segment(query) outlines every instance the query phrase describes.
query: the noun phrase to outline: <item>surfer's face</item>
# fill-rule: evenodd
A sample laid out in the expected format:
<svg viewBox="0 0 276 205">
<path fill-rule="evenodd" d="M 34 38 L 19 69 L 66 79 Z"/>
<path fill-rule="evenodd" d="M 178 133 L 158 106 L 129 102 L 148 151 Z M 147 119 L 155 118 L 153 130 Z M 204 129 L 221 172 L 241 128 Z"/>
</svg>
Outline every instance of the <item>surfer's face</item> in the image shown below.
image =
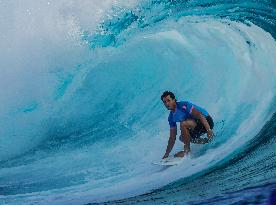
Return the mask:
<svg viewBox="0 0 276 205">
<path fill-rule="evenodd" d="M 176 100 L 171 98 L 169 94 L 168 96 L 167 96 L 163 98 L 163 102 L 165 106 L 168 110 L 174 110 L 176 106 Z"/>
</svg>

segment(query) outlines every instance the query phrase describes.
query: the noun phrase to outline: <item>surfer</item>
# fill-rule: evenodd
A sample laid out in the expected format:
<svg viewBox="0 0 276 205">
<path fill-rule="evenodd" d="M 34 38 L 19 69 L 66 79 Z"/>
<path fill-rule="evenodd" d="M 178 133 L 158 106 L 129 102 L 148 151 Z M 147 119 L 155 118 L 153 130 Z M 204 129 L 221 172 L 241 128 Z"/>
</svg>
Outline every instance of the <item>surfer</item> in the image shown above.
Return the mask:
<svg viewBox="0 0 276 205">
<path fill-rule="evenodd" d="M 214 134 L 212 130 L 214 125 L 213 120 L 206 110 L 190 102 L 186 101 L 182 101 L 178 102 L 173 93 L 169 91 L 166 91 L 162 94 L 161 99 L 165 106 L 170 112 L 168 119 L 169 124 L 170 128 L 170 135 L 167 146 L 166 151 L 162 159 L 167 158 L 173 147 L 175 143 L 177 132 L 177 127 L 176 122 L 180 122 L 180 126 L 181 134 L 179 138 L 184 144 L 184 149 L 173 156 L 178 157 L 183 157 L 190 152 L 190 142 L 200 144 L 204 144 L 209 142 L 213 138 Z M 207 133 L 208 139 L 199 137 L 204 134 Z"/>
</svg>

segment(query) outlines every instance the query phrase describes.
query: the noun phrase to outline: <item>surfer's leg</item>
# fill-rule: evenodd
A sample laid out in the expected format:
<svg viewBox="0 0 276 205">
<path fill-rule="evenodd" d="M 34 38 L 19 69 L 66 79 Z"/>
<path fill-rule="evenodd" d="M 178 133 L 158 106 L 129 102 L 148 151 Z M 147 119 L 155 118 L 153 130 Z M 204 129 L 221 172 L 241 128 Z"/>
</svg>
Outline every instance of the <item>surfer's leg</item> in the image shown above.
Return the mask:
<svg viewBox="0 0 276 205">
<path fill-rule="evenodd" d="M 188 129 L 189 131 L 190 136 L 191 140 L 192 143 L 192 139 L 195 137 L 193 136 L 194 134 L 192 129 Z M 178 139 L 182 142 L 184 143 L 184 139 L 181 134 L 180 134 Z"/>
<path fill-rule="evenodd" d="M 191 138 L 190 134 L 189 129 L 195 129 L 193 128 L 197 125 L 196 124 L 194 120 L 188 120 L 180 122 L 181 136 L 182 140 L 180 141 L 184 142 L 184 149 L 187 154 L 190 150 L 190 136 Z"/>
</svg>

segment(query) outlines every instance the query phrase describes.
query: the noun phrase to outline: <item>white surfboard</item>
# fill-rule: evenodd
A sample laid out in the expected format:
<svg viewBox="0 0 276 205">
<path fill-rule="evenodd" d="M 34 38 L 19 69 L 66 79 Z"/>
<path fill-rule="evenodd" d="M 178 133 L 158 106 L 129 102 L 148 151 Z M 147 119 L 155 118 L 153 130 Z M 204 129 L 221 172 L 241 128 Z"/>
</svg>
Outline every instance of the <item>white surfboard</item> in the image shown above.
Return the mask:
<svg viewBox="0 0 276 205">
<path fill-rule="evenodd" d="M 153 162 L 154 165 L 168 166 L 172 166 L 177 165 L 181 163 L 182 163 L 184 158 L 182 157 L 174 157 L 170 158 L 166 158 L 161 160 L 162 161 L 157 162 Z"/>
</svg>

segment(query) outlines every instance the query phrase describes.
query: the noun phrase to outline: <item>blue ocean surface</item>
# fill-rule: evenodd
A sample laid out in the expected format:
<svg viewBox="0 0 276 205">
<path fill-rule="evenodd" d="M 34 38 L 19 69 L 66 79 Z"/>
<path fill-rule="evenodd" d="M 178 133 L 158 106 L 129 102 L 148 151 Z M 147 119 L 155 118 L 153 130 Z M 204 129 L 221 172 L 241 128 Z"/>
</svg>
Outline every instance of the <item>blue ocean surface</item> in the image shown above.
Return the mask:
<svg viewBox="0 0 276 205">
<path fill-rule="evenodd" d="M 71 0 L 47 1 L 37 0 L 15 1 L 1 0 L 0 5 L 0 153 L 0 204 L 23 205 L 141 204 L 217 204 L 276 204 L 276 57 L 276 4 L 274 0 L 107 0 Z M 159 97 L 165 90 L 173 91 L 178 100 L 188 100 L 206 109 L 213 116 L 215 137 L 212 142 L 204 145 L 191 144 L 191 154 L 178 166 L 162 167 L 151 164 L 161 159 L 165 151 L 169 135 L 168 112 Z M 183 149 L 183 144 L 178 140 L 171 154 Z"/>
</svg>

